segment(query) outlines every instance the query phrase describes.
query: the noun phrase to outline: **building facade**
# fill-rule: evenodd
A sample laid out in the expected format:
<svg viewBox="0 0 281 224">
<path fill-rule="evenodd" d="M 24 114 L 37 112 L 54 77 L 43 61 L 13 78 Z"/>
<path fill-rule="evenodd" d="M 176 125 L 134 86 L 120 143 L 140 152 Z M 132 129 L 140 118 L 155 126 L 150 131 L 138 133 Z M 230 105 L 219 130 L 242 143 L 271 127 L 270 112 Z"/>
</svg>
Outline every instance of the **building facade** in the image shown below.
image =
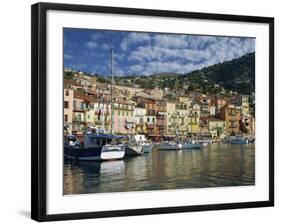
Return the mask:
<svg viewBox="0 0 281 224">
<path fill-rule="evenodd" d="M 231 135 L 236 135 L 240 133 L 240 132 L 241 112 L 239 108 L 237 108 L 233 105 L 230 105 L 226 106 L 221 109 L 221 113 L 220 115 L 221 119 L 225 121 L 226 123 L 226 134 Z"/>
</svg>

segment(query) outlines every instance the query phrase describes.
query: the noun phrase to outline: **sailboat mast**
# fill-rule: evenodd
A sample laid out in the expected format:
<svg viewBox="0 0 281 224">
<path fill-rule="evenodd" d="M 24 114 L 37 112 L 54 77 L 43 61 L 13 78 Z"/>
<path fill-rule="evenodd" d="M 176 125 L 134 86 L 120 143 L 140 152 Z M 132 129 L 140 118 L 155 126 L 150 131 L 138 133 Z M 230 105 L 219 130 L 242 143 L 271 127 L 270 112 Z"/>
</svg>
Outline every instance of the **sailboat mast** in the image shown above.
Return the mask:
<svg viewBox="0 0 281 224">
<path fill-rule="evenodd" d="M 175 108 L 176 118 L 175 131 L 175 135 L 177 138 L 177 134 L 178 122 L 178 118 L 177 103 L 177 91 L 178 79 L 176 75 L 175 90 Z"/>
<path fill-rule="evenodd" d="M 110 113 L 111 117 L 111 134 L 113 134 L 113 50 L 111 47 L 111 104 L 110 102 L 111 108 L 111 115 Z"/>
</svg>

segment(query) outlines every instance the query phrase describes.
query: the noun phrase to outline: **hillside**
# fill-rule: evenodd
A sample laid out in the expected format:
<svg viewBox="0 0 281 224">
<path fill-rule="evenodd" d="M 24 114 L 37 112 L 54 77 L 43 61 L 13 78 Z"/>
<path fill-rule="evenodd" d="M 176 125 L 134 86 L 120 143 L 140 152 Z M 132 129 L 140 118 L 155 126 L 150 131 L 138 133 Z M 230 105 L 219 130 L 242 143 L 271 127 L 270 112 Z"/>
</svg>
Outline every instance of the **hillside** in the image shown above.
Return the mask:
<svg viewBox="0 0 281 224">
<path fill-rule="evenodd" d="M 195 91 L 207 94 L 218 94 L 223 93 L 227 94 L 232 91 L 242 94 L 252 94 L 255 89 L 255 53 L 251 53 L 243 56 L 242 57 L 207 67 L 186 74 L 166 73 L 152 74 L 148 76 L 142 76 L 140 75 L 116 77 L 114 78 L 116 83 L 122 85 L 137 85 L 140 87 L 149 89 L 157 87 L 160 88 L 167 88 L 174 89 L 176 80 L 178 80 L 178 89 L 184 88 L 188 88 L 189 91 Z M 99 82 L 110 82 L 110 77 L 107 77 L 95 74 Z M 70 73 L 65 73 L 65 78 L 71 78 L 74 76 Z"/>
<path fill-rule="evenodd" d="M 200 70 L 194 71 L 188 74 L 183 75 L 189 79 L 191 89 L 196 88 L 199 86 L 202 86 L 206 92 L 212 91 L 214 84 L 216 84 L 226 89 L 226 90 L 230 90 L 235 91 L 241 94 L 251 94 L 255 89 L 255 53 L 250 53 L 236 59 L 222 63 L 207 67 Z"/>
<path fill-rule="evenodd" d="M 233 91 L 237 92 L 241 94 L 251 94 L 255 89 L 255 53 L 251 53 L 243 56 L 239 58 L 217 64 L 198 70 L 185 74 L 166 73 L 154 74 L 147 76 L 132 76 L 118 77 L 115 79 L 118 84 L 136 84 L 144 88 L 152 88 L 156 87 L 163 88 L 167 87 L 173 89 L 175 83 L 177 77 L 178 79 L 178 88 L 182 88 L 188 86 L 189 91 L 197 91 L 205 93 L 212 93 L 216 94 L 222 92 L 220 91 L 226 90 L 226 92 Z"/>
</svg>

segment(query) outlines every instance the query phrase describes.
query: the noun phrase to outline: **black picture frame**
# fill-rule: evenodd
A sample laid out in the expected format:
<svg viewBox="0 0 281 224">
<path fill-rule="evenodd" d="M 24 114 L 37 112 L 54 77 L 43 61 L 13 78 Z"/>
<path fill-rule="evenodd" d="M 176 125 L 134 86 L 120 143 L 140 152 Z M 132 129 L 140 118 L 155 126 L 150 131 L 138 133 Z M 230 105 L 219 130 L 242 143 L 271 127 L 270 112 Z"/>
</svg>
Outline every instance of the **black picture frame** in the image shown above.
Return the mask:
<svg viewBox="0 0 281 224">
<path fill-rule="evenodd" d="M 67 4 L 44 3 L 32 4 L 32 14 L 31 21 L 32 29 L 31 33 L 32 37 L 31 58 L 32 63 L 31 67 L 32 77 L 32 93 L 31 117 L 32 137 L 31 174 L 32 178 L 31 183 L 31 218 L 37 221 L 47 221 L 109 217 L 126 216 L 171 213 L 199 211 L 246 208 L 274 206 L 274 18 L 266 17 L 261 17 L 202 13 L 175 11 L 111 7 Z M 203 205 L 152 208 L 93 212 L 61 214 L 56 214 L 48 215 L 46 212 L 46 148 L 47 141 L 46 136 L 47 123 L 46 86 L 46 14 L 48 10 L 57 10 L 94 13 L 104 13 L 147 16 L 159 17 L 201 19 L 207 20 L 226 21 L 263 23 L 269 25 L 269 122 L 269 184 L 269 201 L 264 201 Z"/>
</svg>

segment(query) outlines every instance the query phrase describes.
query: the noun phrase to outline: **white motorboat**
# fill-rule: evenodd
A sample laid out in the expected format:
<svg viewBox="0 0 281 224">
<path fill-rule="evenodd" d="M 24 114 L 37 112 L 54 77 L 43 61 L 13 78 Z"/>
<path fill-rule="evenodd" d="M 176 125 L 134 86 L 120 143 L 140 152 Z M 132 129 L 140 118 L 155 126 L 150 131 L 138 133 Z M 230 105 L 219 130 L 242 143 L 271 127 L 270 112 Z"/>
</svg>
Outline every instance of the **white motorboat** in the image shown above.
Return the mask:
<svg viewBox="0 0 281 224">
<path fill-rule="evenodd" d="M 137 144 L 142 145 L 143 154 L 144 153 L 148 153 L 152 150 L 153 144 L 150 143 L 145 137 L 145 135 L 142 135 L 138 134 L 140 135 L 135 135 L 135 138 L 137 142 Z"/>
<path fill-rule="evenodd" d="M 125 153 L 125 146 L 121 144 L 117 145 L 113 145 L 109 144 L 111 145 L 104 145 L 101 152 L 101 160 L 113 160 L 122 159 L 124 157 Z"/>
</svg>

